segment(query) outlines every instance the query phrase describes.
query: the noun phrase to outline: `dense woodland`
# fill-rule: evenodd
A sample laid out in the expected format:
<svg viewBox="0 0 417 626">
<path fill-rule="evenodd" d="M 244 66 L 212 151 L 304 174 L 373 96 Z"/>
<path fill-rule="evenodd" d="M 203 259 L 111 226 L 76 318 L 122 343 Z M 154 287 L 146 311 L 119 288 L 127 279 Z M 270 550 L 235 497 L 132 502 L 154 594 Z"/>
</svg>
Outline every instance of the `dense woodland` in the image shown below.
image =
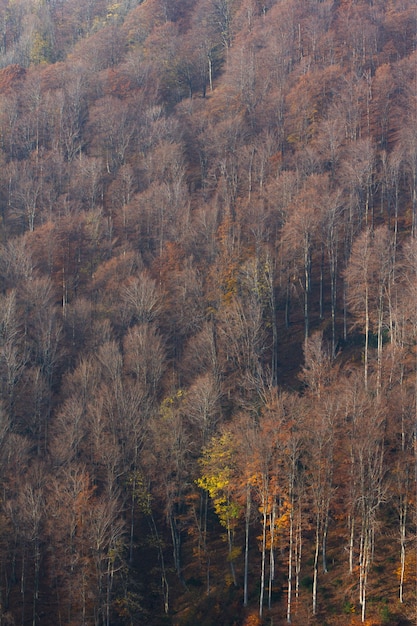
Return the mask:
<svg viewBox="0 0 417 626">
<path fill-rule="evenodd" d="M 0 625 L 43 626 L 254 626 L 262 624 L 416 624 L 417 613 L 417 9 L 415 0 L 166 0 L 0 0 Z"/>
</svg>

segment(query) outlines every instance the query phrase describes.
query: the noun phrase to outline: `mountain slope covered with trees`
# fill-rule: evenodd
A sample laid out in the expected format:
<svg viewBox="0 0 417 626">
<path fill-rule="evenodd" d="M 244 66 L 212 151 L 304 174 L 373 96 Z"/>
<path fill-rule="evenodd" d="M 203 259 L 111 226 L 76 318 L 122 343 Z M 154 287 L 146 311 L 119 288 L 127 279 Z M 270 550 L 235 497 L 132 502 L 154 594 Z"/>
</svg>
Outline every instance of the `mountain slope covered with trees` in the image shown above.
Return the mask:
<svg viewBox="0 0 417 626">
<path fill-rule="evenodd" d="M 415 0 L 121 0 L 0 0 L 0 625 L 155 626 L 298 624 L 414 624 L 417 616 L 417 10 Z"/>
</svg>

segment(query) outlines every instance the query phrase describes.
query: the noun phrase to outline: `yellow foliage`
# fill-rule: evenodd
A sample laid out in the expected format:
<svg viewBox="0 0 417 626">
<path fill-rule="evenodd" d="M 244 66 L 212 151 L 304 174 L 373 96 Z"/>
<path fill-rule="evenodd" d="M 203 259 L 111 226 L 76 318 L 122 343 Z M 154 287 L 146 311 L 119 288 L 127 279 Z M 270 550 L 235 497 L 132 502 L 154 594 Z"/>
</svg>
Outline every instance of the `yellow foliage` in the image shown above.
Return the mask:
<svg viewBox="0 0 417 626">
<path fill-rule="evenodd" d="M 34 36 L 30 55 L 30 59 L 32 63 L 37 64 L 47 63 L 50 57 L 50 46 L 48 41 L 38 32 Z"/>
<path fill-rule="evenodd" d="M 416 556 L 414 551 L 410 550 L 406 555 L 404 573 L 404 584 L 411 580 L 415 580 L 416 570 Z M 400 581 L 401 575 L 401 564 L 395 571 L 396 576 Z"/>
<path fill-rule="evenodd" d="M 113 18 L 118 16 L 119 11 L 121 7 L 121 3 L 115 3 L 113 4 L 108 6 L 107 11 L 107 20 L 109 20 Z"/>
<path fill-rule="evenodd" d="M 169 396 L 162 401 L 160 409 L 160 413 L 161 417 L 168 420 L 172 417 L 173 411 L 176 405 L 185 397 L 185 393 L 183 389 L 178 389 L 173 395 Z"/>
<path fill-rule="evenodd" d="M 240 506 L 232 499 L 232 485 L 233 473 L 232 468 L 234 452 L 230 433 L 226 433 L 218 437 L 213 437 L 210 443 L 203 451 L 203 457 L 199 460 L 203 471 L 201 476 L 196 482 L 199 487 L 207 491 L 213 502 L 215 511 L 222 526 L 229 529 L 233 527 L 240 514 Z"/>
<path fill-rule="evenodd" d="M 151 501 L 152 497 L 145 484 L 144 478 L 142 474 L 138 471 L 130 473 L 127 482 L 129 486 L 133 491 L 133 495 L 136 502 L 138 506 L 140 511 L 147 515 L 151 515 Z"/>
</svg>

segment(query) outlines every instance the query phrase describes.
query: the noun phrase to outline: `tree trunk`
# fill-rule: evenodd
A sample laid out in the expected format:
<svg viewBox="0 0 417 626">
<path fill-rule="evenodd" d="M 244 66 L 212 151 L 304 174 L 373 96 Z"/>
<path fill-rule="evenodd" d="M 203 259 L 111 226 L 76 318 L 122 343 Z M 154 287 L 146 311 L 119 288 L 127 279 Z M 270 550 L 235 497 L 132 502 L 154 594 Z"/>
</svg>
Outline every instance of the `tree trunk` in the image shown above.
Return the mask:
<svg viewBox="0 0 417 626">
<path fill-rule="evenodd" d="M 171 532 L 171 536 L 173 544 L 173 552 L 174 564 L 178 577 L 181 579 L 182 574 L 181 569 L 181 560 L 180 556 L 181 552 L 181 538 L 180 533 L 177 528 L 176 521 L 174 516 L 171 512 L 169 519 Z"/>
<path fill-rule="evenodd" d="M 38 539 L 36 539 L 34 549 L 34 584 L 33 601 L 32 622 L 33 626 L 37 626 L 36 625 L 37 603 L 39 594 L 39 582 L 40 560 L 40 548 Z"/>
<path fill-rule="evenodd" d="M 233 536 L 232 531 L 230 527 L 230 524 L 228 524 L 227 529 L 228 548 L 229 552 L 229 559 L 232 578 L 233 584 L 236 588 L 237 587 L 237 583 L 233 554 Z"/>
<path fill-rule="evenodd" d="M 399 596 L 399 601 L 402 605 L 403 601 L 403 594 L 405 573 L 406 555 L 406 530 L 407 508 L 407 502 L 406 498 L 401 498 L 400 507 L 400 556 L 401 560 L 400 573 Z"/>
<path fill-rule="evenodd" d="M 349 543 L 349 573 L 353 575 L 353 569 L 354 569 L 353 565 L 354 547 L 354 541 L 355 521 L 354 514 L 352 513 L 349 517 L 350 538 Z"/>
<path fill-rule="evenodd" d="M 309 297 L 310 289 L 311 267 L 311 261 L 310 244 L 308 240 L 305 244 L 304 267 L 304 332 L 304 336 L 306 342 L 309 335 Z"/>
<path fill-rule="evenodd" d="M 327 562 L 327 537 L 328 533 L 329 513 L 329 505 L 327 505 L 324 523 L 322 538 L 322 559 L 323 573 L 328 573 Z"/>
<path fill-rule="evenodd" d="M 268 600 L 268 608 L 271 609 L 272 595 L 272 584 L 275 577 L 275 568 L 274 549 L 275 529 L 276 509 L 276 505 L 274 501 L 269 515 L 270 521 L 270 539 L 269 562 L 269 577 Z"/>
<path fill-rule="evenodd" d="M 262 619 L 263 611 L 264 589 L 265 587 L 265 572 L 266 550 L 266 528 L 267 524 L 266 501 L 263 508 L 262 521 L 263 526 L 262 533 L 262 539 L 261 562 L 261 567 L 260 588 L 259 611 L 259 615 Z"/>
<path fill-rule="evenodd" d="M 296 575 L 295 586 L 295 595 L 298 604 L 299 595 L 300 579 L 301 570 L 302 548 L 302 514 L 301 501 L 299 504 L 296 537 L 294 558 L 295 564 L 295 571 Z"/>
<path fill-rule="evenodd" d="M 318 564 L 320 541 L 320 525 L 319 516 L 317 516 L 316 524 L 315 543 L 314 564 L 313 575 L 312 598 L 312 612 L 315 616 L 317 612 L 317 594 L 318 572 Z"/>
<path fill-rule="evenodd" d="M 369 293 L 369 289 L 368 285 L 367 278 L 365 278 L 366 283 L 365 284 L 365 339 L 364 362 L 364 382 L 365 390 L 369 389 L 368 388 L 368 364 L 369 342 Z"/>
<path fill-rule="evenodd" d="M 290 511 L 289 526 L 289 543 L 288 566 L 288 581 L 287 604 L 287 622 L 290 623 L 291 621 L 291 612 L 292 590 L 292 579 L 293 557 L 293 542 L 294 524 L 293 501 L 292 499 Z"/>
<path fill-rule="evenodd" d="M 251 494 L 250 485 L 248 484 L 246 488 L 246 504 L 245 527 L 245 545 L 244 568 L 244 606 L 246 607 L 248 603 L 248 575 L 249 553 L 249 528 L 250 522 L 251 500 Z"/>
<path fill-rule="evenodd" d="M 167 615 L 169 611 L 169 587 L 168 582 L 166 576 L 166 571 L 162 547 L 161 542 L 154 518 L 151 512 L 149 518 L 149 523 L 151 528 L 151 532 L 156 542 L 158 549 L 158 554 L 160 562 L 161 570 L 161 589 L 163 598 L 164 606 L 164 611 Z"/>
<path fill-rule="evenodd" d="M 324 248 L 322 244 L 321 248 L 320 271 L 320 282 L 319 305 L 319 314 L 320 320 L 323 320 L 324 314 L 324 258 Z"/>
<path fill-rule="evenodd" d="M 367 587 L 368 574 L 371 558 L 371 535 L 372 529 L 369 527 L 370 521 L 366 519 L 363 525 L 360 542 L 359 574 L 359 598 L 361 609 L 361 621 L 365 623 L 366 611 Z M 368 517 L 366 513 L 364 517 Z"/>
</svg>

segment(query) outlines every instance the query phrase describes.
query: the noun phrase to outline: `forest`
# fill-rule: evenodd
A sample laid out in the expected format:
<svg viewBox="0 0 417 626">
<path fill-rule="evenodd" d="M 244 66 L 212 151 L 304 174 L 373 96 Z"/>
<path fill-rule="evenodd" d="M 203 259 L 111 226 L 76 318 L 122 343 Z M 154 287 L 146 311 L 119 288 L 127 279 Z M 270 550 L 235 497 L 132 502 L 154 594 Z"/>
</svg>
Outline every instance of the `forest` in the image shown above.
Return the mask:
<svg viewBox="0 0 417 626">
<path fill-rule="evenodd" d="M 135 626 L 412 625 L 417 621 L 417 6 L 415 0 L 119 0 L 0 0 L 0 626 Z"/>
</svg>

